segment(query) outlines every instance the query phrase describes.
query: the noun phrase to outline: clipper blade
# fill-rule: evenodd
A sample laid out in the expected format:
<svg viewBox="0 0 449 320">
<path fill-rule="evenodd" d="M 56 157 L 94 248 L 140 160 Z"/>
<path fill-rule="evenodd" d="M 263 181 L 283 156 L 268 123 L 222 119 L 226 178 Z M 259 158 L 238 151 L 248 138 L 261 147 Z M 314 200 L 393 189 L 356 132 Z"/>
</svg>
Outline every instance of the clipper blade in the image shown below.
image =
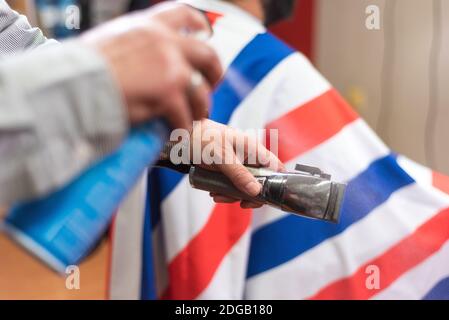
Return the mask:
<svg viewBox="0 0 449 320">
<path fill-rule="evenodd" d="M 332 183 L 330 197 L 329 195 L 329 199 L 328 206 L 324 218 L 326 220 L 334 223 L 338 223 L 340 218 L 344 198 L 346 189 L 346 185 L 339 183 Z"/>
</svg>

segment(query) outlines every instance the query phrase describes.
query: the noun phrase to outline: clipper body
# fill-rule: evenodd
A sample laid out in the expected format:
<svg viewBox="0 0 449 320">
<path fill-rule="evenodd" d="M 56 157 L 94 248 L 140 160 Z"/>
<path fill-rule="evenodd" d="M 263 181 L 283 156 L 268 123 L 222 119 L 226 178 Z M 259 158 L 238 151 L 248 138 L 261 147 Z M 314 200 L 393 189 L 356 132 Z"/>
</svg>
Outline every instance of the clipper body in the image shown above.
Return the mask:
<svg viewBox="0 0 449 320">
<path fill-rule="evenodd" d="M 262 186 L 262 191 L 260 195 L 254 198 L 249 196 L 237 189 L 227 177 L 220 173 L 207 170 L 194 166 L 190 166 L 189 177 L 190 183 L 194 188 L 210 192 L 224 195 L 241 200 L 246 200 L 272 206 L 284 211 L 305 217 L 323 220 L 335 223 L 338 223 L 346 185 L 338 183 L 332 182 L 329 175 L 322 173 L 320 169 L 302 165 L 297 165 L 294 172 L 281 173 L 261 168 L 254 168 L 248 167 L 248 169 L 257 179 Z"/>
</svg>

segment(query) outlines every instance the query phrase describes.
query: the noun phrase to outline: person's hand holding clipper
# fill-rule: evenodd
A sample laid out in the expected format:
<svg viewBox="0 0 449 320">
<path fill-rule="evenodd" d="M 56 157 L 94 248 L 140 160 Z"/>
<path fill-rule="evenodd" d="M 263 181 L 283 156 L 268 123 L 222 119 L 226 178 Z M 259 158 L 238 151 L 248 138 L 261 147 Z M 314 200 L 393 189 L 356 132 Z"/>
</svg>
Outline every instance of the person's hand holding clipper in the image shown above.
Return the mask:
<svg viewBox="0 0 449 320">
<path fill-rule="evenodd" d="M 287 171 L 281 161 L 263 145 L 262 140 L 238 130 L 209 120 L 204 120 L 196 123 L 187 141 L 178 140 L 166 145 L 158 166 L 169 168 L 182 173 L 189 174 L 190 185 L 197 189 L 209 192 L 216 203 L 229 203 L 240 202 L 242 208 L 258 208 L 264 205 L 268 205 L 301 216 L 338 223 L 346 185 L 339 183 L 332 182 L 329 175 L 324 173 L 318 168 L 302 165 L 297 165 L 294 171 Z M 173 138 L 185 137 L 175 135 Z"/>
</svg>

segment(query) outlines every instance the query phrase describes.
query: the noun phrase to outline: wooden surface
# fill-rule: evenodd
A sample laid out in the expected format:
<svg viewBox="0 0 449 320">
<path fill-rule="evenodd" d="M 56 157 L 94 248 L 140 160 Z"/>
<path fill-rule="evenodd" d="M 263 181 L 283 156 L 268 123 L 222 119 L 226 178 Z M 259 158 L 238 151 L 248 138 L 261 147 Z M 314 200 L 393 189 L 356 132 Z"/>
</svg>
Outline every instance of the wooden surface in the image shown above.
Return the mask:
<svg viewBox="0 0 449 320">
<path fill-rule="evenodd" d="M 57 274 L 49 269 L 18 246 L 3 234 L 0 234 L 0 299 L 105 299 L 106 295 L 107 262 L 108 256 L 108 243 L 106 239 L 91 257 L 80 266 L 80 290 L 70 290 L 66 289 L 65 284 L 66 278 Z"/>
</svg>

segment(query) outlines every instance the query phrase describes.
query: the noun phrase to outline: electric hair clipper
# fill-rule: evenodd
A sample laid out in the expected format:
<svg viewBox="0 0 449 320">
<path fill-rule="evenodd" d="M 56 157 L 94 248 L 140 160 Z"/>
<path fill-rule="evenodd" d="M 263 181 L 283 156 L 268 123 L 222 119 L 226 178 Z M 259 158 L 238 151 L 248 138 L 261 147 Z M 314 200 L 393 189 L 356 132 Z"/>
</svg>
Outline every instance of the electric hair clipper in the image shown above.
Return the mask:
<svg viewBox="0 0 449 320">
<path fill-rule="evenodd" d="M 184 173 L 188 173 L 191 186 L 197 189 L 226 196 L 240 200 L 245 200 L 271 206 L 299 216 L 328 221 L 334 223 L 338 223 L 346 186 L 345 184 L 333 182 L 330 175 L 324 173 L 318 168 L 298 164 L 293 172 L 280 173 L 263 168 L 246 167 L 253 174 L 262 186 L 262 192 L 256 197 L 251 197 L 237 189 L 229 179 L 221 173 L 204 169 L 194 165 L 172 165 L 168 160 L 159 162 L 158 166 L 172 169 Z"/>
</svg>

